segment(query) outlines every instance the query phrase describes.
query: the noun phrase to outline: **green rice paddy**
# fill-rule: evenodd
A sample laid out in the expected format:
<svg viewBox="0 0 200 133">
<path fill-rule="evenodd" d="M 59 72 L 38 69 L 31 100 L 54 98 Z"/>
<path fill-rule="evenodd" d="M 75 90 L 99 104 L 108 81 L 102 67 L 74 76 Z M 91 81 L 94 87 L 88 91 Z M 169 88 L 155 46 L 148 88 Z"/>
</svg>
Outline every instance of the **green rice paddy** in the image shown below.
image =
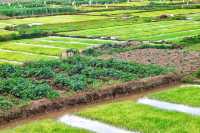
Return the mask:
<svg viewBox="0 0 200 133">
<path fill-rule="evenodd" d="M 61 23 L 78 22 L 83 21 L 96 20 L 106 18 L 102 16 L 94 16 L 78 15 L 58 15 L 56 16 L 48 16 L 32 18 L 16 19 L 0 20 L 0 26 L 1 24 L 0 28 L 4 27 L 8 25 L 17 25 L 24 24 L 39 25 L 48 24 Z"/>
<path fill-rule="evenodd" d="M 77 114 L 83 117 L 96 120 L 110 124 L 119 127 L 134 131 L 146 133 L 159 133 L 163 132 L 168 133 L 199 133 L 200 131 L 200 126 L 199 128 L 200 121 L 200 117 L 191 116 L 183 113 L 173 112 L 163 110 L 152 107 L 146 105 L 142 105 L 134 102 L 135 101 L 126 101 L 124 102 L 119 102 L 102 105 L 87 109 L 82 112 L 78 113 Z"/>
<path fill-rule="evenodd" d="M 174 21 L 165 21 L 146 23 L 129 25 L 119 26 L 108 27 L 106 28 L 92 29 L 84 30 L 69 32 L 60 33 L 60 34 L 65 35 L 70 35 L 89 36 L 95 36 L 99 37 L 104 36 L 113 36 L 123 40 L 149 40 L 153 41 L 164 40 L 177 41 L 175 40 L 183 38 L 189 35 L 191 36 L 200 34 L 200 22 L 196 21 L 172 20 Z"/>
<path fill-rule="evenodd" d="M 43 121 L 39 121 L 27 124 L 20 126 L 16 127 L 18 128 L 13 128 L 2 131 L 0 131 L 0 133 L 92 133 L 90 132 L 85 130 L 72 127 L 66 125 L 55 121 L 53 120 L 41 120 Z"/>
<path fill-rule="evenodd" d="M 88 47 L 91 47 L 95 45 L 108 44 L 115 43 L 116 41 L 107 40 L 93 39 L 84 39 L 65 37 L 59 37 L 51 36 L 49 37 L 38 38 L 32 39 L 25 39 L 12 41 L 2 42 L 0 44 L 0 63 L 2 58 L 2 60 L 4 60 L 22 62 L 38 60 L 49 59 L 54 59 L 61 55 L 61 53 L 67 49 L 74 48 L 79 49 L 77 50 L 82 50 Z"/>
<path fill-rule="evenodd" d="M 163 91 L 156 93 L 150 95 L 149 97 L 155 99 L 163 101 L 167 101 L 167 102 L 183 104 L 187 105 L 192 106 L 200 107 L 200 86 L 187 86 L 183 87 L 176 87 L 169 90 Z"/>
</svg>

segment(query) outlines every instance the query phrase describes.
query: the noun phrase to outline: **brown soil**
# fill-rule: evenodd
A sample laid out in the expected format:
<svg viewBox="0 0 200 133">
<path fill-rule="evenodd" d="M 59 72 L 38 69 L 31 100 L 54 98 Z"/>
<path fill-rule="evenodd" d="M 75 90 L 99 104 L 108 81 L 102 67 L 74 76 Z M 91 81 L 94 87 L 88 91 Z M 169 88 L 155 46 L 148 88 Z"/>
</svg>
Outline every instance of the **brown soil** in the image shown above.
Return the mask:
<svg viewBox="0 0 200 133">
<path fill-rule="evenodd" d="M 181 50 L 175 49 L 171 50 L 163 49 L 156 49 L 150 48 L 148 49 L 138 49 L 127 52 L 122 53 L 115 55 L 115 58 L 118 58 L 144 64 L 157 64 L 162 66 L 175 67 L 177 71 L 182 73 L 187 74 L 192 72 L 195 71 L 200 68 L 200 53 L 196 52 L 188 52 Z"/>
</svg>

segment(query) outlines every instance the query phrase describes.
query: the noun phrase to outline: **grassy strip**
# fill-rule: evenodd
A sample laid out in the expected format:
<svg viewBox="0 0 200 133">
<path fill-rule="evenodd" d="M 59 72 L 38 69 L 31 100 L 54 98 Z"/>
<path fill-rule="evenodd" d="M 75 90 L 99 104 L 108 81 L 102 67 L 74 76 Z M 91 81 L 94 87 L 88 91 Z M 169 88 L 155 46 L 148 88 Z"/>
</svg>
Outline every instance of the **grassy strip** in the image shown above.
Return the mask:
<svg viewBox="0 0 200 133">
<path fill-rule="evenodd" d="M 14 29 L 21 33 L 25 33 L 28 34 L 38 32 L 43 32 L 52 33 L 62 32 L 77 31 L 87 29 L 92 29 L 108 27 L 120 25 L 124 25 L 137 23 L 149 21 L 148 22 L 152 19 L 148 19 L 132 18 L 128 19 L 124 21 L 124 19 L 119 18 L 115 19 L 107 18 L 103 18 L 105 19 L 92 20 L 77 22 L 72 22 L 68 23 L 61 21 L 58 22 L 60 23 L 48 24 L 47 24 L 39 26 L 35 26 L 29 27 L 21 25 L 18 26 Z"/>
<path fill-rule="evenodd" d="M 126 14 L 134 16 L 147 17 L 154 17 L 159 16 L 163 14 L 175 14 L 173 15 L 182 14 L 187 14 L 196 13 L 200 13 L 199 9 L 177 9 L 173 10 L 167 10 L 155 11 L 151 11 L 135 10 L 116 10 L 112 11 L 96 12 L 91 12 L 87 14 L 94 15 L 102 15 L 109 16 L 118 15 L 116 16 L 121 15 L 128 15 Z"/>
<path fill-rule="evenodd" d="M 57 56 L 61 54 L 63 50 L 62 50 L 59 48 L 45 48 L 35 45 L 37 46 L 27 45 L 21 45 L 10 42 L 3 42 L 5 43 L 1 43 L 0 46 L 1 49 L 10 50 L 21 52 L 27 52 L 35 54 L 41 54 L 48 55 Z M 0 57 L 1 59 L 1 55 Z"/>
<path fill-rule="evenodd" d="M 164 91 L 150 95 L 149 97 L 154 99 L 158 99 L 158 100 L 170 102 L 175 103 L 183 104 L 193 106 L 200 106 L 200 87 L 191 86 L 187 86 L 185 87 L 176 87 L 172 89 L 165 91 Z"/>
<path fill-rule="evenodd" d="M 77 114 L 81 116 L 105 122 L 109 124 L 112 124 L 119 127 L 126 128 L 133 131 L 137 131 L 145 133 L 156 133 L 163 132 L 168 133 L 187 132 L 198 133 L 200 132 L 200 128 L 199 126 L 200 122 L 200 118 L 198 117 L 190 116 L 182 113 L 172 112 L 162 110 L 154 108 L 149 106 L 137 104 L 132 101 L 127 101 L 125 102 L 121 102 L 108 104 L 99 106 L 92 108 L 86 109 L 85 111 L 78 113 Z"/>
<path fill-rule="evenodd" d="M 1 23 L 12 25 L 29 24 L 39 23 L 40 24 L 53 24 L 63 22 L 63 23 L 76 22 L 80 22 L 84 21 L 93 20 L 103 19 L 106 17 L 96 16 L 79 15 L 59 15 L 55 16 L 48 16 L 33 18 L 16 19 L 0 20 L 0 24 Z"/>
<path fill-rule="evenodd" d="M 147 40 L 152 36 L 153 38 L 153 36 L 162 34 L 163 36 L 152 40 L 161 40 L 173 37 L 176 37 L 176 34 L 172 34 L 172 36 L 169 36 L 168 33 L 172 33 L 177 32 L 177 34 L 180 32 L 188 30 L 195 30 L 200 28 L 198 23 L 197 22 L 189 21 L 166 21 L 162 22 L 157 22 L 149 23 L 137 24 L 133 25 L 119 26 L 111 27 L 107 28 L 93 29 L 78 31 L 62 33 L 59 34 L 71 35 L 90 36 L 114 36 L 124 40 L 134 39 L 143 40 Z M 140 28 L 143 27 L 142 29 Z M 165 35 L 166 33 L 166 37 Z"/>
<path fill-rule="evenodd" d="M 2 131 L 0 131 L 0 133 L 92 133 L 90 132 L 85 130 L 72 127 L 66 125 L 52 120 L 41 120 L 43 121 L 38 121 L 27 124 L 20 126 L 19 126 L 16 128 L 6 130 Z"/>
<path fill-rule="evenodd" d="M 6 52 L 1 52 L 0 54 L 0 58 L 9 60 L 24 61 L 28 61 L 32 60 L 34 61 L 37 57 L 39 61 L 41 59 L 46 59 L 49 57 L 44 55 L 59 56 L 65 49 L 75 48 L 79 50 L 81 50 L 91 46 L 96 45 L 105 44 L 105 45 L 114 43 L 116 41 L 106 40 L 84 39 L 61 37 L 43 37 L 45 38 L 30 39 L 26 39 L 13 41 L 3 42 L 0 43 L 0 49 L 8 50 L 17 51 L 17 54 L 16 52 L 11 56 L 4 56 L 6 55 L 10 55 L 10 53 Z M 20 54 L 20 52 L 26 52 L 36 54 L 43 54 L 41 55 L 35 55 L 30 58 L 30 55 L 26 55 L 23 53 Z M 14 57 L 15 55 L 15 59 Z"/>
<path fill-rule="evenodd" d="M 24 62 L 29 61 L 45 60 L 53 59 L 55 58 L 53 58 L 48 56 L 42 55 L 30 55 L 21 53 L 9 52 L 5 52 L 1 51 L 0 54 L 0 59 L 2 59 L 14 61 Z"/>
</svg>

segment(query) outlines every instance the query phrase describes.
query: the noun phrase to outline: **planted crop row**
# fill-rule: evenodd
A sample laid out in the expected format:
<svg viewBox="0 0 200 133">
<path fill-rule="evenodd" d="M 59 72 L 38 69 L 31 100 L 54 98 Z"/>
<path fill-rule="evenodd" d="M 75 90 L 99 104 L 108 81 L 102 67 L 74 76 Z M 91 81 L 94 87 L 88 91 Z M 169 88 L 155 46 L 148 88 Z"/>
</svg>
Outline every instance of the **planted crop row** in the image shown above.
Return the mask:
<svg viewBox="0 0 200 133">
<path fill-rule="evenodd" d="M 158 75 L 166 73 L 171 70 L 157 66 L 153 65 L 144 65 L 133 63 L 126 62 L 118 60 L 106 60 L 94 59 L 89 57 L 73 56 L 75 57 L 68 58 L 64 60 L 59 60 L 41 61 L 29 63 L 24 64 L 24 66 L 0 65 L 0 95 L 11 95 L 17 98 L 25 100 L 31 100 L 40 99 L 44 97 L 50 98 L 54 98 L 60 95 L 52 88 L 57 87 L 61 89 L 77 91 L 83 90 L 89 88 L 99 82 L 105 83 L 111 80 L 116 81 L 126 81 Z"/>
<path fill-rule="evenodd" d="M 199 34 L 200 30 L 199 31 L 200 25 L 199 27 L 199 22 L 191 21 L 182 21 L 178 20 L 180 21 L 164 21 L 147 23 L 137 24 L 132 25 L 118 26 L 103 28 L 94 29 L 75 31 L 71 32 L 61 33 L 60 34 L 68 35 L 87 36 L 95 36 L 99 37 L 104 36 L 112 36 L 116 37 L 120 39 L 129 40 L 135 40 L 133 39 L 142 40 L 159 40 L 176 39 L 177 37 L 181 37 L 183 38 L 187 36 L 188 36 L 195 35 Z M 190 34 L 188 35 L 188 32 L 190 32 Z M 143 27 L 142 29 L 140 28 Z"/>
</svg>

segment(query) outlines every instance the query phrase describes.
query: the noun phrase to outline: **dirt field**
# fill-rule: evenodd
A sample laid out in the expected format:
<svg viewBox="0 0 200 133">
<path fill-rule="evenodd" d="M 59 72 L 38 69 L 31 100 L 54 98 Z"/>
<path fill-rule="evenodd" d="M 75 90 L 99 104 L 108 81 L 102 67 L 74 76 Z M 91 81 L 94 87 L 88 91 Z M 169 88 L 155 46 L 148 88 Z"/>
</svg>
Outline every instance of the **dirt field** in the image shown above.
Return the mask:
<svg viewBox="0 0 200 133">
<path fill-rule="evenodd" d="M 135 50 L 118 54 L 115 58 L 118 58 L 127 60 L 134 61 L 138 63 L 147 64 L 157 64 L 163 66 L 167 66 L 174 67 L 180 72 L 188 73 L 192 72 L 196 70 L 200 67 L 200 53 L 196 52 L 188 52 L 181 50 L 175 50 L 157 49 L 139 49 Z"/>
</svg>

